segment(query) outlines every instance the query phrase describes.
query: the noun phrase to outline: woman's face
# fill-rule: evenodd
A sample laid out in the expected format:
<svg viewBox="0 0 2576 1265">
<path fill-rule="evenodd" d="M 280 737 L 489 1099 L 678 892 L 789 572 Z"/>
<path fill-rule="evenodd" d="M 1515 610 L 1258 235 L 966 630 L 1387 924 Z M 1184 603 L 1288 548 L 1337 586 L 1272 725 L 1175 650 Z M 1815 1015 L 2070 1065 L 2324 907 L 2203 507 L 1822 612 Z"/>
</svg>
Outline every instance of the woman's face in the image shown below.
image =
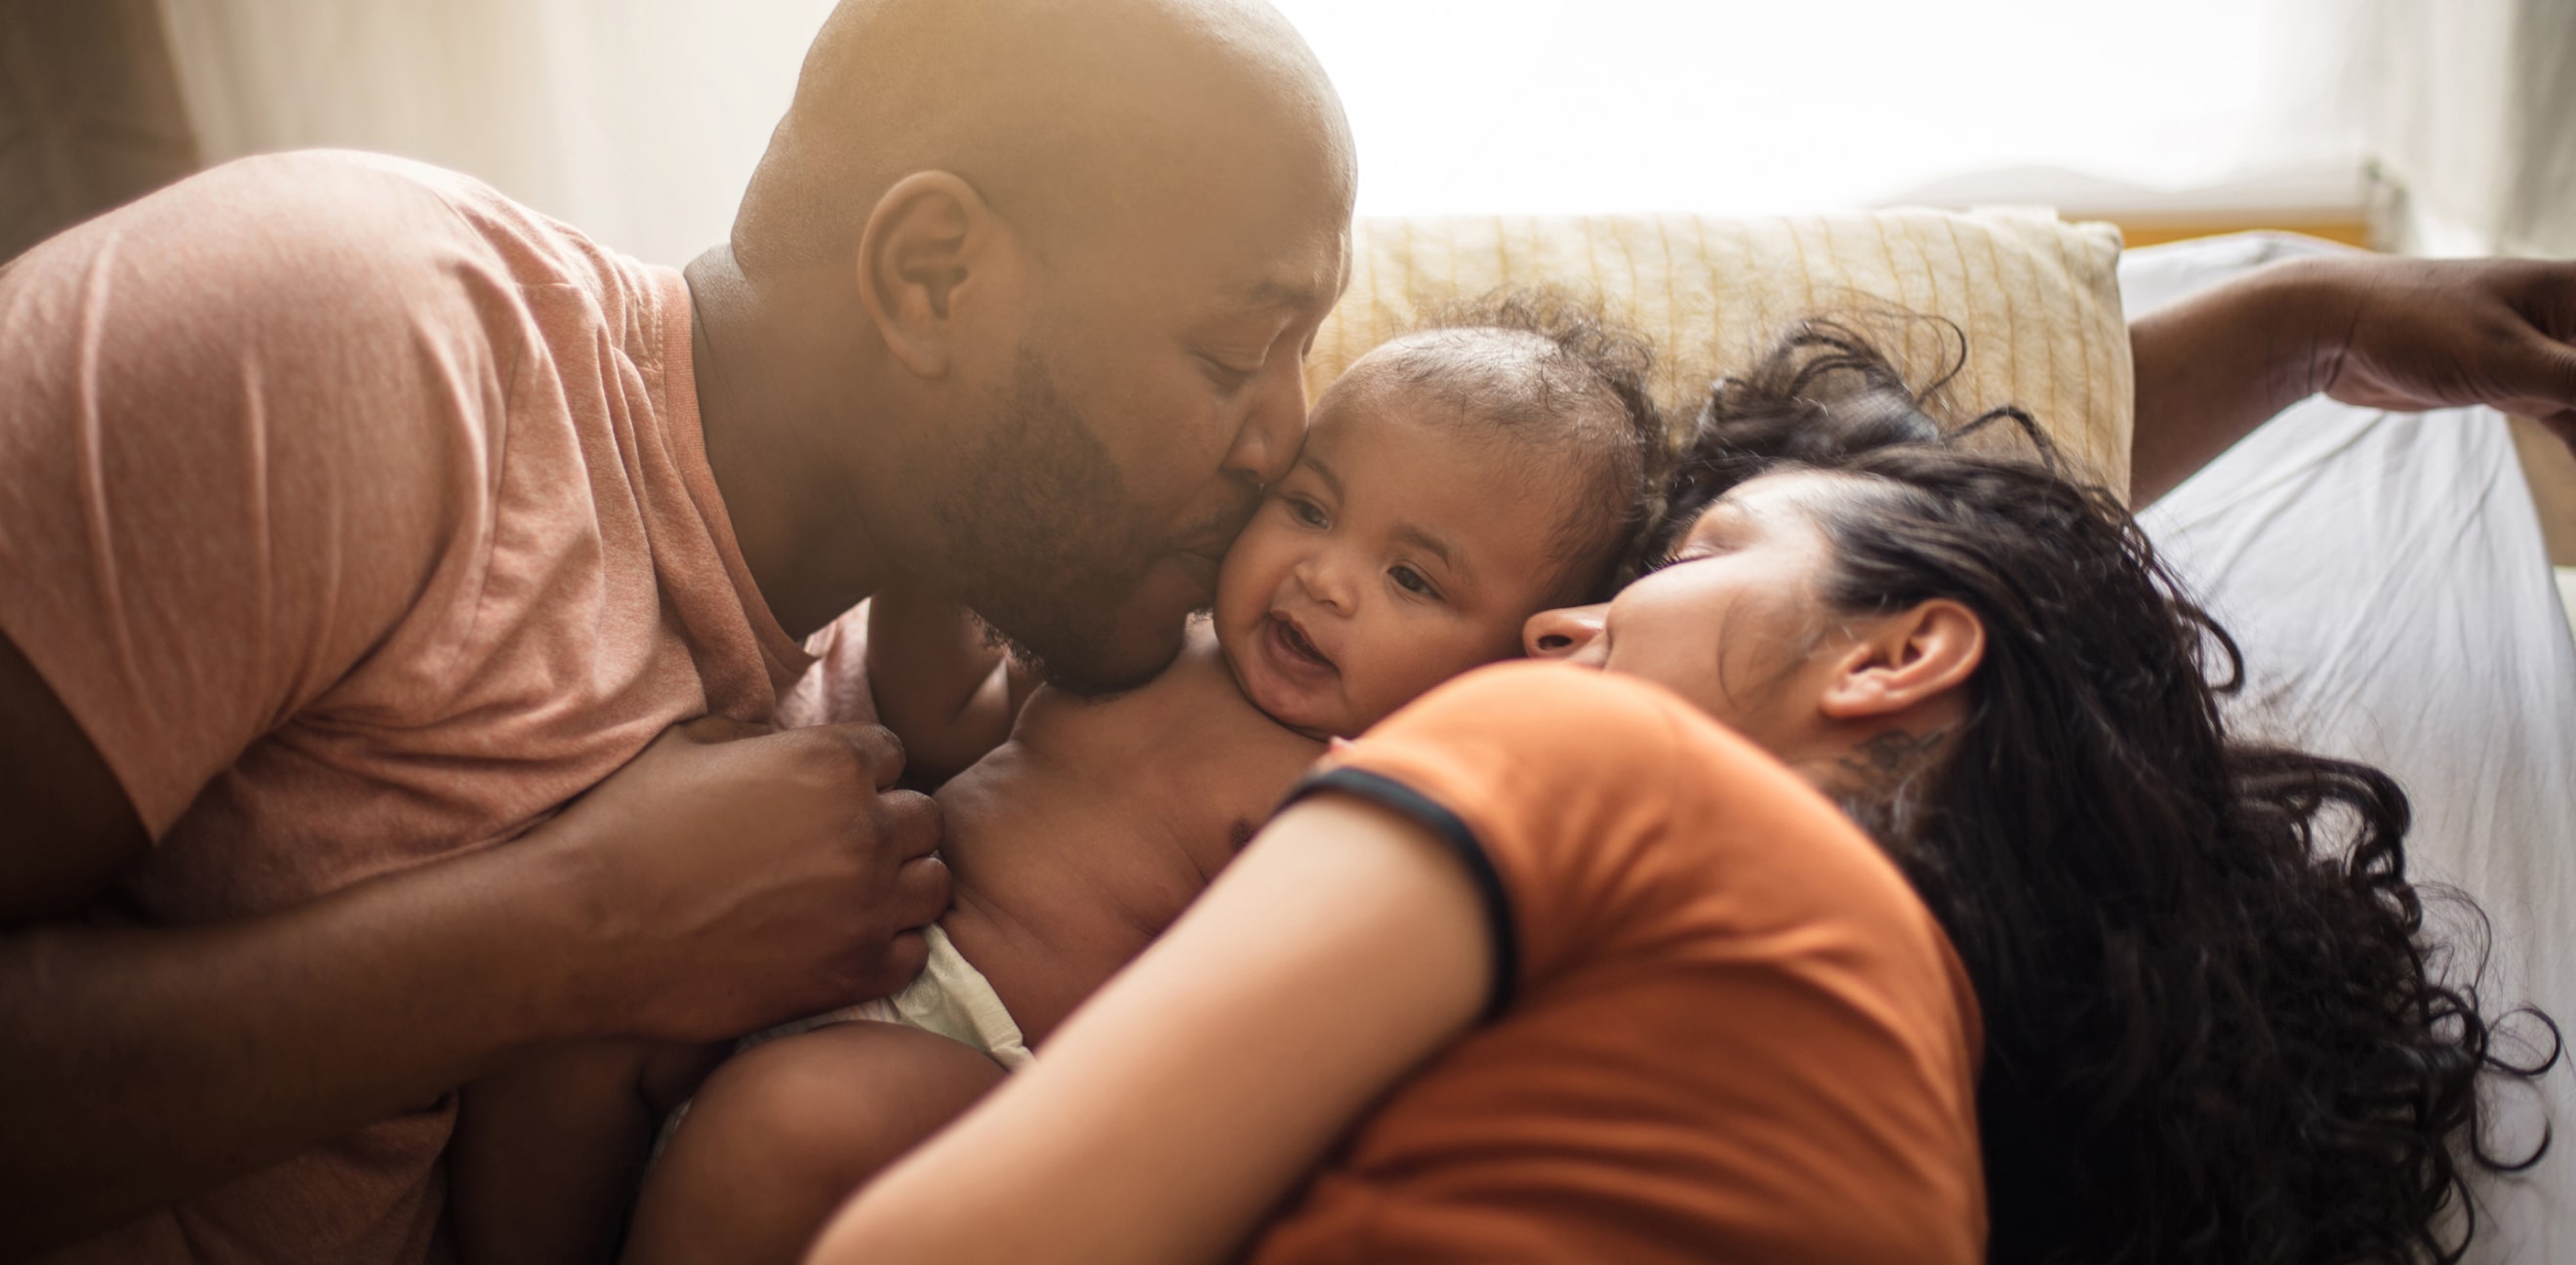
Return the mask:
<svg viewBox="0 0 2576 1265">
<path fill-rule="evenodd" d="M 1679 539 L 1667 564 L 1638 580 L 1605 604 L 1543 612 L 1526 623 L 1523 642 L 1531 655 L 1631 674 L 1661 683 L 1776 754 L 1787 755 L 1818 727 L 1820 699 L 1836 673 L 1832 651 L 1846 636 L 1820 602 L 1820 582 L 1831 562 L 1830 546 L 1813 520 L 1811 506 L 1836 492 L 1836 476 L 1799 472 L 1763 476 L 1741 485 L 1710 505 Z"/>
</svg>

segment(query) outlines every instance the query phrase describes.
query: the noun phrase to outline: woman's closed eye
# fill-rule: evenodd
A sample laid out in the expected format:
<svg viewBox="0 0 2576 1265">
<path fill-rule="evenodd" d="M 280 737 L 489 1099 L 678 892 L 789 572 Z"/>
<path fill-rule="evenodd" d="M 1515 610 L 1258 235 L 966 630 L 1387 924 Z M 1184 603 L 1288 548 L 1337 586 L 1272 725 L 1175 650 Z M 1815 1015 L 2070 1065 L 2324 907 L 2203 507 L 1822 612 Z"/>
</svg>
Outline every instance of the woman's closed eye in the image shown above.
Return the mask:
<svg viewBox="0 0 2576 1265">
<path fill-rule="evenodd" d="M 1713 551 L 1704 545 L 1683 540 L 1648 560 L 1641 569 L 1641 574 L 1651 574 L 1686 563 L 1701 560 L 1712 555 Z"/>
<path fill-rule="evenodd" d="M 1730 551 L 1735 543 L 1722 532 L 1704 529 L 1695 531 L 1677 541 L 1659 558 L 1650 563 L 1645 569 L 1649 572 L 1719 556 Z"/>
</svg>

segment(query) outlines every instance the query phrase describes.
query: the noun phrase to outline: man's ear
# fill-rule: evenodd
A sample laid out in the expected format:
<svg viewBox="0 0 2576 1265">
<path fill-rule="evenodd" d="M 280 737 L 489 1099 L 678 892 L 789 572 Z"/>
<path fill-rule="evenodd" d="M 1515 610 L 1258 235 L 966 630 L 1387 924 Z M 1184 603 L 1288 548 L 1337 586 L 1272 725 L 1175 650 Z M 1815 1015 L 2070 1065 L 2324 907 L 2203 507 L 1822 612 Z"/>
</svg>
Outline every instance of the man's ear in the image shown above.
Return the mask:
<svg viewBox="0 0 2576 1265">
<path fill-rule="evenodd" d="M 896 182 L 874 206 L 860 240 L 855 276 L 862 300 L 894 357 L 916 376 L 934 379 L 948 374 L 955 359 L 960 325 L 972 314 L 961 311 L 961 303 L 1013 288 L 1013 241 L 1009 230 L 969 182 L 951 172 L 916 172 Z"/>
<path fill-rule="evenodd" d="M 1879 618 L 1864 639 L 1849 649 L 1818 705 L 1824 714 L 1835 719 L 1858 719 L 1897 714 L 1964 685 L 1982 661 L 1985 637 L 1982 621 L 1964 605 L 1949 599 L 1931 599 L 1905 611 Z"/>
</svg>

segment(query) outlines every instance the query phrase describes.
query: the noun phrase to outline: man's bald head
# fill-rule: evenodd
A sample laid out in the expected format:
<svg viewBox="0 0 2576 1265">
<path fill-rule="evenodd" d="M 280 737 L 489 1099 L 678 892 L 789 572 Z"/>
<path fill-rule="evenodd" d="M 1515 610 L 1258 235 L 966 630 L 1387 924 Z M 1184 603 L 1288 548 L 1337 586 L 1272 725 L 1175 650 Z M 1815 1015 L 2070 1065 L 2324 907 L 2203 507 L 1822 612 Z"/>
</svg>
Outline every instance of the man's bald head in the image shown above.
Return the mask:
<svg viewBox="0 0 2576 1265">
<path fill-rule="evenodd" d="M 1257 0 L 843 0 L 827 20 L 806 58 L 792 103 L 754 175 L 732 231 L 734 257 L 756 282 L 780 269 L 839 265 L 851 258 L 873 206 L 899 179 L 918 171 L 947 171 L 968 181 L 996 211 L 1044 252 L 1089 228 L 1186 206 L 1194 186 L 1249 166 L 1293 177 L 1308 193 L 1350 207 L 1356 181 L 1354 152 L 1339 100 L 1312 53 L 1283 17 Z"/>
<path fill-rule="evenodd" d="M 738 273 L 759 328 L 733 342 L 780 410 L 849 460 L 786 474 L 815 488 L 805 502 L 857 520 L 880 563 L 964 603 L 1047 663 L 1058 685 L 1111 689 L 1143 681 L 1178 652 L 1185 613 L 1212 599 L 1216 564 L 1267 483 L 1285 474 L 1303 440 L 1303 353 L 1345 283 L 1355 169 L 1348 129 L 1326 77 L 1295 31 L 1258 0 L 843 0 L 810 51 L 792 104 L 750 184 L 727 252 L 703 274 Z"/>
</svg>

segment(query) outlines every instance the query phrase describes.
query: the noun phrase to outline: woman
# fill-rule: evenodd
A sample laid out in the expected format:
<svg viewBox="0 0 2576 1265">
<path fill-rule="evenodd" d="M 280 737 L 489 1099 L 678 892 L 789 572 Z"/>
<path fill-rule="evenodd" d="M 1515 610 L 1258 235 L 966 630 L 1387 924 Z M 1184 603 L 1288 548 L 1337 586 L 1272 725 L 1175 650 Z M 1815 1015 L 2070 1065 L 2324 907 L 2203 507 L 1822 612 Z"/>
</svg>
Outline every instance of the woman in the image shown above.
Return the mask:
<svg viewBox="0 0 2576 1265">
<path fill-rule="evenodd" d="M 2536 1076 L 2557 1053 L 2520 1067 L 2496 1052 L 2474 996 L 2435 977 L 2403 866 L 2404 796 L 2375 769 L 2231 740 L 2214 703 L 2236 669 L 2233 644 L 2177 590 L 2116 498 L 2037 463 L 1954 447 L 1886 365 L 1842 330 L 1816 326 L 1711 401 L 1680 484 L 1670 561 L 1607 604 L 1533 619 L 1529 649 L 1560 664 L 1508 666 L 1453 683 L 1342 752 L 1165 940 L 1062 1029 L 1044 1060 L 863 1193 L 826 1234 L 813 1259 L 1208 1259 L 1250 1242 L 1253 1259 L 2407 1260 L 2456 1256 L 2433 1224 L 2471 1166 L 2517 1168 L 2478 1149 L 2480 1076 Z"/>
</svg>

